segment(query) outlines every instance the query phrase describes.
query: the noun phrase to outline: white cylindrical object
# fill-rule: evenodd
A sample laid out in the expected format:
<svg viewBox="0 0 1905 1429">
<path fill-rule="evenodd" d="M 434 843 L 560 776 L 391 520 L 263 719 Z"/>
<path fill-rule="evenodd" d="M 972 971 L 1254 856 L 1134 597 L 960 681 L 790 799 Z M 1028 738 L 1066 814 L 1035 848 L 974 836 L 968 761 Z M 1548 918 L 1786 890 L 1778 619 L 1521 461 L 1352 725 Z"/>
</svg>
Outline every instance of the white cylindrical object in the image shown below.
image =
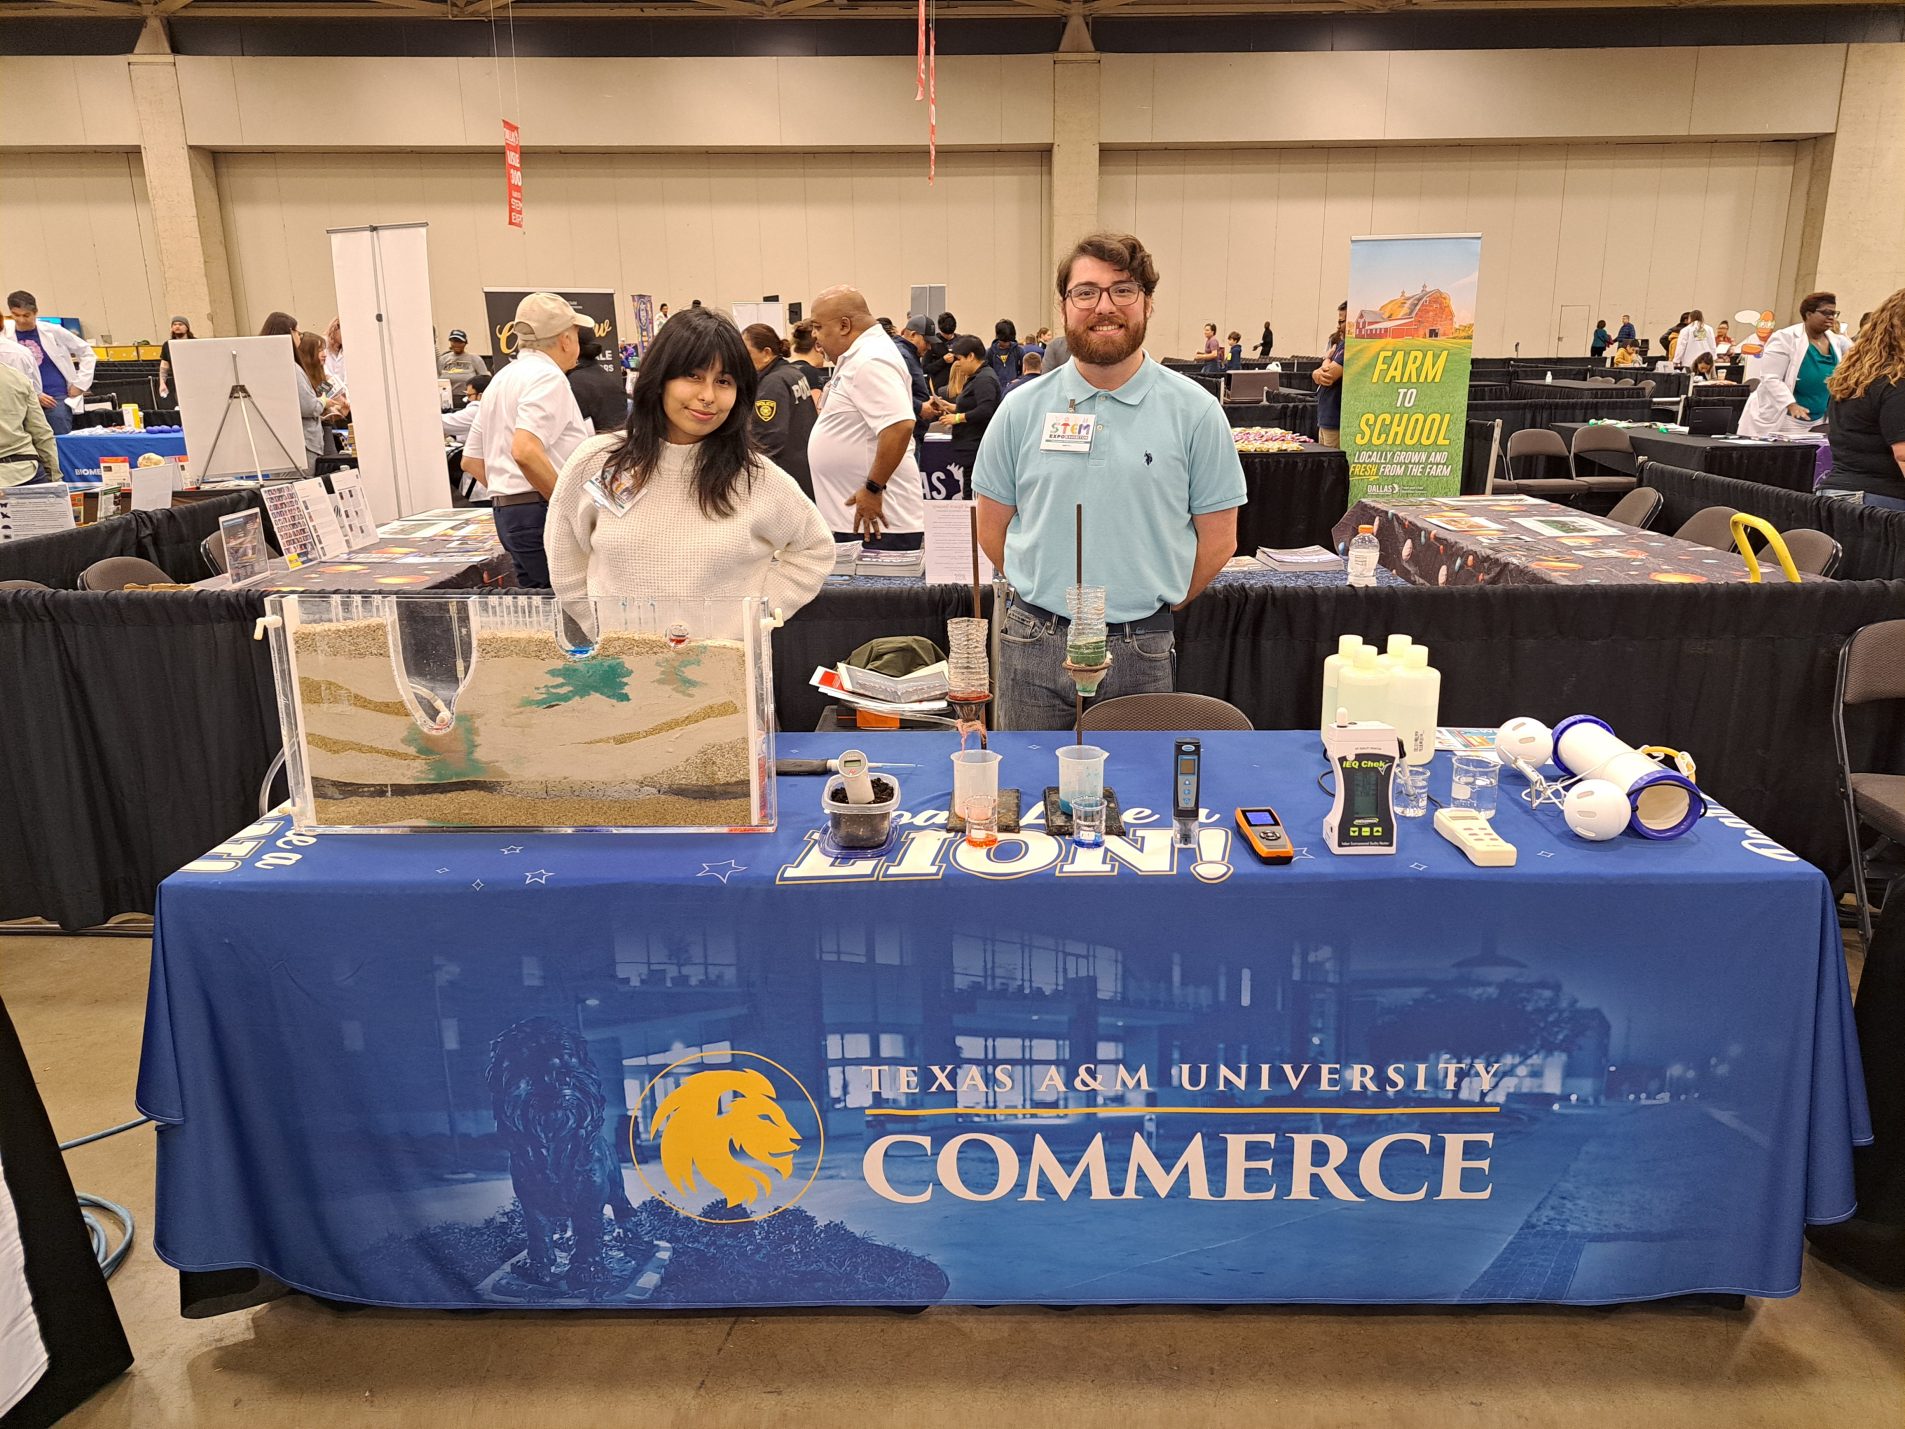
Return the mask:
<svg viewBox="0 0 1905 1429">
<path fill-rule="evenodd" d="M 1562 721 L 1555 729 L 1555 760 L 1566 773 L 1582 778 L 1607 780 L 1623 790 L 1631 806 L 1631 824 L 1637 833 L 1656 839 L 1674 838 L 1690 830 L 1705 811 L 1705 804 L 1694 783 L 1676 771 L 1668 771 L 1617 736 L 1603 721 L 1579 714 Z"/>
<path fill-rule="evenodd" d="M 1385 649 L 1385 653 L 1392 658 L 1400 658 L 1411 648 L 1413 641 L 1409 635 L 1400 633 L 1392 633 L 1387 638 Z"/>
</svg>

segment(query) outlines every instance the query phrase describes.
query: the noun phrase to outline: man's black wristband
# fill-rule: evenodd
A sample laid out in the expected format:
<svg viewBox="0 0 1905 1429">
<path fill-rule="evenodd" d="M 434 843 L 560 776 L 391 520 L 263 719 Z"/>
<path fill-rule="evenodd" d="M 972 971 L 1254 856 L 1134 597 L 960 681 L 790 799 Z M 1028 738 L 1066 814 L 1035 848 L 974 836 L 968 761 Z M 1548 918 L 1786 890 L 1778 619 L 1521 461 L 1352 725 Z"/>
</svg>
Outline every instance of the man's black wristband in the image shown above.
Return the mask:
<svg viewBox="0 0 1905 1429">
<path fill-rule="evenodd" d="M 884 495 L 886 488 L 884 484 L 874 481 L 869 478 L 865 481 L 864 485 L 866 490 L 871 493 L 880 496 Z"/>
</svg>

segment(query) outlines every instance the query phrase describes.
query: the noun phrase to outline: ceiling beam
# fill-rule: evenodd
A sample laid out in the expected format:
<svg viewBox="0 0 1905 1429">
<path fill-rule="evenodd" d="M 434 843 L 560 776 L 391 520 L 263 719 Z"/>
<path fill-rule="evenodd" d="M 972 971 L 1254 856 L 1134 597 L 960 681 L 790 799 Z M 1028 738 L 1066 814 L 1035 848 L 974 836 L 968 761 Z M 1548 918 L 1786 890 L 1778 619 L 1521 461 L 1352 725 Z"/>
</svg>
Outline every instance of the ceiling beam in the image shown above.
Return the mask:
<svg viewBox="0 0 1905 1429">
<path fill-rule="evenodd" d="M 246 19 L 359 19 L 432 17 L 447 20 L 488 18 L 488 0 L 470 0 L 459 11 L 450 0 L 157 0 L 164 10 L 132 0 L 0 0 L 0 19 L 98 18 L 139 19 L 148 14 L 188 11 L 191 18 Z M 833 0 L 783 0 L 773 5 L 746 0 L 515 0 L 496 0 L 498 17 L 513 8 L 524 19 L 704 18 L 710 9 L 736 15 L 767 18 L 799 14 L 808 19 L 909 19 L 917 13 L 916 0 L 861 0 L 845 11 Z M 1382 9 L 1382 0 L 1088 0 L 1087 15 L 1115 12 L 1123 17 L 1254 16 L 1369 13 L 1372 3 Z M 1529 12 L 1633 7 L 1639 0 L 1411 0 L 1403 7 L 1418 12 Z M 937 0 L 941 18 L 1032 18 L 1034 14 L 1065 15 L 1069 8 L 1056 0 L 1049 6 L 1029 0 Z M 1862 4 L 1870 0 L 1691 0 L 1706 9 L 1804 5 L 1810 7 Z"/>
</svg>

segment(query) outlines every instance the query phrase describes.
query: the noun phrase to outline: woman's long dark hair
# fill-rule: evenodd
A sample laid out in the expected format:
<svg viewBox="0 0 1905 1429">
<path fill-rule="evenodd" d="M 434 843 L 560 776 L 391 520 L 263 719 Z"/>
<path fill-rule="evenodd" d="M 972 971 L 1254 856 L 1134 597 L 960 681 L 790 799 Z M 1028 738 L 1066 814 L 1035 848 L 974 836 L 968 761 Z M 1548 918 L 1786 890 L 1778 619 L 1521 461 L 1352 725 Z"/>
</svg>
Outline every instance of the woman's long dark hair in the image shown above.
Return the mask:
<svg viewBox="0 0 1905 1429">
<path fill-rule="evenodd" d="M 741 334 L 730 319 L 707 308 L 691 308 L 670 317 L 645 354 L 632 394 L 631 410 L 621 444 L 613 452 L 606 467 L 610 476 L 633 475 L 638 490 L 655 470 L 668 436 L 663 400 L 667 382 L 711 368 L 725 372 L 735 383 L 735 403 L 723 424 L 695 445 L 694 488 L 700 511 L 711 520 L 732 516 L 742 484 L 751 485 L 759 458 L 750 423 L 759 381 Z"/>
</svg>

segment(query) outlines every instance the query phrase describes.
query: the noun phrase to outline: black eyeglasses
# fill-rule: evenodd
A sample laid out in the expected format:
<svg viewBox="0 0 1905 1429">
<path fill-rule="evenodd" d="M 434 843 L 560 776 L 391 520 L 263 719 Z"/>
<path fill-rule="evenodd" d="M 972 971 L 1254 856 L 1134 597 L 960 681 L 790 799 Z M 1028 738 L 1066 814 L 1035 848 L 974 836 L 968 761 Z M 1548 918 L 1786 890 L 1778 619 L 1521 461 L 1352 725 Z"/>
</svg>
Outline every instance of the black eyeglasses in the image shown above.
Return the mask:
<svg viewBox="0 0 1905 1429">
<path fill-rule="evenodd" d="M 1094 308 L 1103 294 L 1109 293 L 1115 306 L 1128 307 L 1139 301 L 1144 295 L 1144 289 L 1141 284 L 1134 282 L 1121 282 L 1105 287 L 1093 284 L 1079 284 L 1068 290 L 1065 296 L 1071 305 L 1083 309 Z"/>
</svg>

